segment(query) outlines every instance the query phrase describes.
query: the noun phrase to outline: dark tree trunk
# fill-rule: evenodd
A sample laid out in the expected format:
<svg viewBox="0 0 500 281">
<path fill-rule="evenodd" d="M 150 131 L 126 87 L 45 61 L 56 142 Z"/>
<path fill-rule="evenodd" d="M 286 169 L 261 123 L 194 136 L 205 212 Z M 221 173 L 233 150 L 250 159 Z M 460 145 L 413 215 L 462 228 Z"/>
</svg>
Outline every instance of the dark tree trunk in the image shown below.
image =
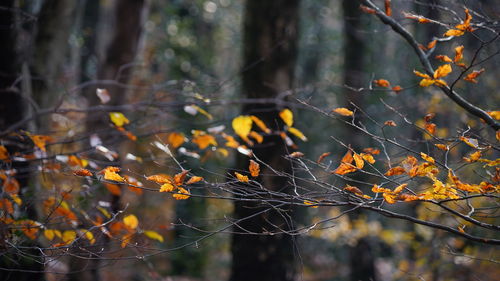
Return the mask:
<svg viewBox="0 0 500 281">
<path fill-rule="evenodd" d="M 362 87 L 366 84 L 365 76 L 366 70 L 366 36 L 362 31 L 363 26 L 362 17 L 362 13 L 359 7 L 360 1 L 343 0 L 342 4 L 344 16 L 344 27 L 343 31 L 344 35 L 344 85 L 356 89 Z M 376 280 L 375 273 L 373 250 L 368 239 L 363 238 L 358 240 L 356 245 L 350 248 L 351 280 L 356 281 L 362 280 L 363 281 Z M 365 138 L 357 129 L 348 126 L 346 132 L 345 140 L 350 140 L 349 144 L 353 145 L 353 148 L 358 149 L 367 145 Z M 345 106 L 352 108 L 351 102 L 360 107 L 363 107 L 363 98 L 362 93 L 346 88 L 344 91 L 344 98 Z M 351 218 L 356 218 L 359 214 L 355 212 L 351 214 Z"/>
<path fill-rule="evenodd" d="M 18 31 L 15 23 L 18 18 L 17 10 L 14 4 L 15 0 L 6 0 L 1 3 L 0 16 L 0 119 L 0 132 L 4 132 L 12 125 L 19 122 L 25 117 L 26 103 L 22 95 L 18 79 L 21 75 L 21 54 L 22 50 L 18 50 L 17 37 Z M 13 280 L 20 281 L 43 280 L 43 267 L 40 260 L 39 253 L 36 249 L 37 245 L 29 242 L 21 246 L 26 247 L 33 246 L 33 249 L 25 248 L 23 251 L 16 248 L 2 248 L 2 254 L 0 258 L 0 280 Z M 30 175 L 28 162 L 22 162 L 12 161 L 8 167 L 3 165 L 8 163 L 0 162 L 2 168 L 9 168 L 18 170 L 16 177 L 21 187 L 21 193 L 26 189 Z M 21 151 L 20 139 L 7 137 L 0 140 L 0 143 L 4 144 L 11 154 Z M 25 202 L 21 211 L 25 213 L 28 218 L 32 219 L 36 219 L 34 209 L 30 200 L 23 198 Z M 20 126 L 19 129 L 26 129 L 26 126 Z M 0 241 L 4 241 L 3 236 Z M 22 145 L 28 145 L 24 142 Z"/>
<path fill-rule="evenodd" d="M 242 90 L 244 98 L 276 98 L 292 88 L 297 54 L 299 0 L 248 0 L 246 4 L 244 19 L 244 68 L 242 76 Z M 255 280 L 294 280 L 296 273 L 293 239 L 291 236 L 282 233 L 275 235 L 254 235 L 234 234 L 232 238 L 232 253 L 233 259 L 231 276 L 230 280 L 234 281 Z M 286 146 L 279 136 L 266 136 L 263 145 L 253 147 L 254 154 L 260 159 L 276 169 L 283 171 L 290 171 L 290 164 L 282 156 L 287 154 Z M 269 231 L 276 231 L 274 224 L 285 229 L 290 229 L 292 222 L 283 219 L 291 212 L 285 207 L 281 207 L 283 212 L 289 213 L 284 215 L 272 210 L 245 220 L 238 225 L 249 232 L 262 233 Z M 275 128 L 278 121 L 278 111 L 280 110 L 274 102 L 269 104 L 247 104 L 243 109 L 243 114 L 253 114 L 261 118 L 267 124 Z M 286 177 L 272 176 L 272 171 L 264 168 L 261 173 L 260 181 L 266 189 L 273 190 L 286 191 L 289 187 Z M 236 197 L 235 208 L 235 215 L 237 219 L 243 219 L 270 207 L 267 205 L 238 201 Z M 246 169 L 248 165 L 248 158 L 240 157 L 238 161 L 241 168 Z M 235 227 L 234 231 L 241 232 L 241 228 Z"/>
</svg>

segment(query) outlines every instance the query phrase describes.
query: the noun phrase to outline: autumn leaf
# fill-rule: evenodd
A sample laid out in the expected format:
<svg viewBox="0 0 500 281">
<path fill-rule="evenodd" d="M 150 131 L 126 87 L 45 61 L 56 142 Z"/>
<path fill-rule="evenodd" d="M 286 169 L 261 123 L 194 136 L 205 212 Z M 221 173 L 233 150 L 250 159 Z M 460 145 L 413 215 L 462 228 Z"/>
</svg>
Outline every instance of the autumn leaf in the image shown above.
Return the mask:
<svg viewBox="0 0 500 281">
<path fill-rule="evenodd" d="M 311 208 L 318 208 L 318 205 L 317 207 L 316 203 L 313 202 L 308 200 L 304 200 L 303 203 L 307 206 Z"/>
<path fill-rule="evenodd" d="M 73 175 L 83 177 L 89 177 L 93 176 L 92 172 L 88 171 L 90 170 L 84 169 L 80 169 L 73 171 Z"/>
<path fill-rule="evenodd" d="M 431 49 L 435 47 L 437 42 L 437 40 L 432 40 L 434 41 L 429 42 L 427 46 L 427 49 Z"/>
<path fill-rule="evenodd" d="M 239 116 L 235 118 L 234 118 L 232 122 L 232 127 L 236 134 L 245 140 L 250 132 L 252 127 L 252 122 L 253 124 L 252 118 L 248 116 Z"/>
<path fill-rule="evenodd" d="M 189 170 L 183 170 L 182 172 L 175 175 L 174 176 L 174 183 L 179 186 L 180 185 L 182 185 L 186 177 L 189 172 Z"/>
<path fill-rule="evenodd" d="M 434 135 L 436 130 L 436 124 L 432 123 L 426 123 L 425 126 L 425 130 L 431 134 L 432 135 Z"/>
<path fill-rule="evenodd" d="M 199 182 L 203 180 L 203 177 L 198 176 L 194 176 L 190 178 L 186 183 L 186 185 L 194 184 L 195 183 Z"/>
<path fill-rule="evenodd" d="M 380 150 L 376 148 L 368 147 L 369 148 L 364 148 L 363 150 L 364 152 L 369 154 L 376 155 L 380 154 Z"/>
<path fill-rule="evenodd" d="M 37 147 L 41 150 L 45 152 L 46 151 L 46 147 L 48 141 L 49 142 L 53 141 L 53 138 L 49 136 L 43 135 L 29 135 L 29 136 L 35 145 Z"/>
<path fill-rule="evenodd" d="M 397 94 L 400 94 L 398 93 L 404 89 L 400 86 L 398 85 L 397 85 L 393 87 L 392 86 L 392 90 Z"/>
<path fill-rule="evenodd" d="M 473 72 L 469 74 L 466 77 L 462 78 L 466 81 L 473 83 L 478 83 L 478 81 L 476 79 L 478 76 L 482 74 L 485 70 L 484 68 L 479 70 L 474 70 Z"/>
<path fill-rule="evenodd" d="M 254 131 L 250 131 L 249 136 L 255 140 L 260 144 L 261 143 L 264 141 L 264 137 L 258 133 Z"/>
<path fill-rule="evenodd" d="M 351 116 L 353 115 L 353 111 L 350 110 L 346 108 L 335 108 L 337 109 L 333 109 L 332 111 L 338 114 L 345 116 Z"/>
<path fill-rule="evenodd" d="M 488 116 L 489 115 L 496 120 L 500 120 L 500 111 L 487 111 Z"/>
<path fill-rule="evenodd" d="M 374 164 L 376 162 L 373 156 L 371 155 L 373 154 L 361 153 L 360 155 L 363 159 L 364 160 L 369 163 L 372 164 Z"/>
<path fill-rule="evenodd" d="M 294 121 L 293 120 L 293 114 L 291 110 L 286 108 L 281 111 L 280 111 L 279 115 L 280 117 L 288 127 L 290 127 L 292 126 Z"/>
<path fill-rule="evenodd" d="M 387 120 L 389 121 L 385 121 L 384 124 L 386 126 L 396 127 L 398 125 L 392 120 Z"/>
<path fill-rule="evenodd" d="M 332 173 L 340 175 L 344 175 L 358 170 L 359 169 L 355 166 L 351 164 L 354 160 L 351 150 L 348 150 L 341 160 L 341 163 Z"/>
<path fill-rule="evenodd" d="M 13 205 L 11 201 L 5 198 L 1 198 L 0 201 L 0 210 L 3 210 L 5 213 L 13 215 L 12 214 L 14 213 L 14 209 Z"/>
<path fill-rule="evenodd" d="M 455 51 L 454 61 L 455 63 L 459 63 L 463 58 L 463 54 L 464 46 L 462 45 L 460 46 L 459 46 L 454 49 Z"/>
<path fill-rule="evenodd" d="M 178 148 L 179 147 L 185 142 L 185 138 L 184 134 L 175 132 L 173 132 L 169 134 L 167 138 L 167 142 L 174 148 Z"/>
<path fill-rule="evenodd" d="M 354 153 L 353 158 L 355 162 L 355 164 L 358 169 L 362 169 L 364 166 L 364 162 L 363 158 L 359 155 L 360 154 Z"/>
<path fill-rule="evenodd" d="M 373 9 L 361 4 L 359 7 L 361 11 L 365 12 L 363 13 L 372 14 L 376 14 L 376 11 Z"/>
<path fill-rule="evenodd" d="M 128 228 L 132 229 L 136 229 L 138 226 L 139 221 L 137 217 L 135 215 L 131 214 L 129 215 L 124 217 L 122 221 Z"/>
<path fill-rule="evenodd" d="M 155 174 L 157 175 L 152 175 L 147 177 L 146 179 L 150 181 L 153 181 L 159 184 L 170 183 L 172 182 L 172 180 L 171 176 L 164 174 Z"/>
<path fill-rule="evenodd" d="M 9 159 L 9 155 L 7 149 L 4 147 L 6 146 L 0 145 L 0 160 L 4 161 Z"/>
<path fill-rule="evenodd" d="M 324 152 L 326 153 L 322 153 L 318 158 L 316 162 L 319 164 L 320 163 L 324 160 L 323 159 L 331 154 L 331 152 Z"/>
<path fill-rule="evenodd" d="M 256 161 L 252 160 L 250 160 L 249 169 L 249 171 L 252 177 L 258 177 L 260 172 L 260 166 Z"/>
<path fill-rule="evenodd" d="M 271 132 L 271 131 L 262 120 L 257 117 L 253 115 L 250 116 L 251 119 L 255 124 L 258 127 L 264 132 L 268 134 L 272 133 Z"/>
<path fill-rule="evenodd" d="M 475 29 L 470 26 L 471 20 L 472 20 L 472 16 L 470 14 L 468 9 L 465 9 L 466 19 L 459 24 L 455 26 L 455 29 L 450 29 L 443 35 L 446 36 L 459 36 L 463 35 L 466 31 L 469 32 L 473 32 Z"/>
<path fill-rule="evenodd" d="M 453 71 L 452 70 L 451 64 L 446 64 L 438 67 L 435 71 L 433 76 L 435 80 L 436 79 L 441 78 L 446 76 Z"/>
<path fill-rule="evenodd" d="M 378 79 L 380 80 L 375 80 L 373 81 L 377 86 L 382 87 L 390 87 L 390 82 L 388 80 L 382 79 Z"/>
<path fill-rule="evenodd" d="M 214 119 L 213 118 L 213 116 L 206 111 L 200 107 L 194 104 L 190 104 L 192 105 L 188 105 L 184 106 L 184 111 L 189 114 L 194 116 L 198 114 L 196 113 L 200 113 L 204 115 L 210 120 Z"/>
<path fill-rule="evenodd" d="M 428 155 L 422 152 L 420 154 L 421 158 L 430 163 L 435 164 L 435 159 Z"/>
<path fill-rule="evenodd" d="M 449 63 L 453 62 L 452 59 L 445 55 L 437 55 L 435 58 L 443 62 L 451 62 Z"/>
<path fill-rule="evenodd" d="M 159 192 L 171 192 L 175 190 L 175 188 L 173 184 L 169 183 L 165 183 L 160 187 Z"/>
<path fill-rule="evenodd" d="M 403 167 L 397 166 L 388 170 L 384 175 L 387 176 L 400 175 L 405 173 L 406 171 Z"/>
<path fill-rule="evenodd" d="M 151 239 L 156 240 L 160 242 L 164 242 L 164 239 L 162 235 L 161 235 L 157 232 L 149 230 L 146 230 L 142 233 L 146 236 Z"/>
<path fill-rule="evenodd" d="M 67 245 L 71 244 L 76 238 L 77 236 L 77 233 L 75 231 L 71 230 L 67 230 L 62 233 L 62 240 L 66 246 Z"/>
<path fill-rule="evenodd" d="M 470 157 L 463 157 L 463 158 L 466 162 L 470 163 L 478 161 L 481 157 L 482 155 L 481 151 L 476 151 L 472 153 L 468 156 Z"/>
<path fill-rule="evenodd" d="M 304 153 L 303 153 L 299 151 L 294 151 L 296 152 L 292 152 L 292 153 L 288 155 L 292 158 L 300 158 L 304 156 Z"/>
<path fill-rule="evenodd" d="M 100 172 L 99 173 L 99 174 L 103 174 L 104 172 L 104 179 L 107 180 L 121 182 L 125 181 L 125 179 L 118 174 L 116 173 L 120 171 L 120 168 L 116 167 L 109 166 Z"/>
<path fill-rule="evenodd" d="M 307 141 L 308 140 L 306 136 L 299 130 L 293 127 L 290 127 L 286 130 L 290 133 L 294 135 L 303 141 Z"/>
<path fill-rule="evenodd" d="M 111 98 L 107 89 L 96 88 L 96 94 L 102 104 L 104 104 L 108 103 L 111 99 Z"/>
<path fill-rule="evenodd" d="M 248 183 L 249 181 L 249 180 L 248 176 L 243 175 L 237 172 L 234 173 L 238 181 Z"/>
<path fill-rule="evenodd" d="M 116 196 L 120 196 L 121 194 L 121 190 L 120 186 L 113 184 L 105 183 L 104 185 L 108 191 L 112 194 Z"/>
<path fill-rule="evenodd" d="M 120 112 L 110 112 L 109 115 L 111 121 L 114 125 L 118 127 L 122 127 L 125 125 L 130 123 L 130 121 Z"/>
<path fill-rule="evenodd" d="M 348 185 L 343 189 L 345 190 L 360 196 L 364 195 L 363 194 L 363 192 L 357 187 Z"/>
<path fill-rule="evenodd" d="M 464 137 L 460 137 L 459 139 L 468 145 L 474 148 L 478 149 L 479 147 L 479 143 L 477 139 Z"/>
<path fill-rule="evenodd" d="M 187 190 L 181 187 L 178 187 L 177 193 L 176 193 L 172 195 L 174 199 L 179 200 L 185 200 L 189 198 L 190 196 L 190 192 Z"/>
<path fill-rule="evenodd" d="M 410 14 L 412 13 L 403 12 L 403 15 L 406 17 L 404 18 L 411 19 L 419 21 L 418 22 L 423 24 L 431 22 L 431 20 L 422 16 L 418 15 Z"/>
<path fill-rule="evenodd" d="M 217 146 L 218 144 L 214 136 L 213 136 L 209 134 L 202 134 L 193 137 L 192 142 L 197 145 L 198 145 L 199 149 L 204 149 L 211 145 L 213 146 Z"/>
<path fill-rule="evenodd" d="M 448 151 L 449 149 L 449 147 L 447 145 L 443 144 L 434 144 L 437 148 L 444 151 Z"/>
<path fill-rule="evenodd" d="M 385 11 L 386 15 L 390 17 L 391 16 L 392 16 L 391 0 L 385 0 Z"/>
</svg>

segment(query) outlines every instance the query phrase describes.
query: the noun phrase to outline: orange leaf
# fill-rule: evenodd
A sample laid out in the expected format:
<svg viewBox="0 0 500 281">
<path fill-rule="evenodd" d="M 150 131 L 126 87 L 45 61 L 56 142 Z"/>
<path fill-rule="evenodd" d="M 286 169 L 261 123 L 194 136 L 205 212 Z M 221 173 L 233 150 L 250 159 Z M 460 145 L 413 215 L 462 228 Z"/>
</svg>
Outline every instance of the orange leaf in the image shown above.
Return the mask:
<svg viewBox="0 0 500 281">
<path fill-rule="evenodd" d="M 250 116 L 250 117 L 253 122 L 263 131 L 268 134 L 272 133 L 271 132 L 271 131 L 265 124 L 262 120 L 257 117 L 253 115 Z"/>
<path fill-rule="evenodd" d="M 398 125 L 392 120 L 387 120 L 389 121 L 385 121 L 384 124 L 386 126 L 396 127 Z"/>
<path fill-rule="evenodd" d="M 119 185 L 106 183 L 104 184 L 108 191 L 112 194 L 116 196 L 120 196 L 121 194 L 121 189 Z"/>
<path fill-rule="evenodd" d="M 434 75 L 433 74 L 435 80 L 436 79 L 447 76 L 452 70 L 451 64 L 447 64 L 439 66 L 437 70 L 435 70 Z"/>
<path fill-rule="evenodd" d="M 484 68 L 480 70 L 475 70 L 471 73 L 467 75 L 467 76 L 463 78 L 464 80 L 473 83 L 478 83 L 478 81 L 474 78 L 476 78 L 480 75 L 486 70 Z"/>
<path fill-rule="evenodd" d="M 304 156 L 304 153 L 303 153 L 299 151 L 295 151 L 297 152 L 292 152 L 289 156 L 293 158 L 300 158 Z"/>
<path fill-rule="evenodd" d="M 190 192 L 187 190 L 181 187 L 178 188 L 178 193 L 171 195 L 177 200 L 184 200 L 189 198 L 190 196 Z"/>
<path fill-rule="evenodd" d="M 332 153 L 330 152 L 327 152 L 323 153 L 318 157 L 317 162 L 318 164 L 322 162 L 324 158 L 330 155 Z"/>
<path fill-rule="evenodd" d="M 426 123 L 425 126 L 425 130 L 429 132 L 432 135 L 436 134 L 435 133 L 436 128 L 436 124 L 432 123 Z"/>
<path fill-rule="evenodd" d="M 182 172 L 175 175 L 174 178 L 174 183 L 177 185 L 182 185 L 186 177 L 189 172 L 189 170 L 183 170 Z"/>
<path fill-rule="evenodd" d="M 159 192 L 171 192 L 175 190 L 174 184 L 173 186 L 171 183 L 166 183 L 164 184 L 160 187 Z"/>
<path fill-rule="evenodd" d="M 234 173 L 238 181 L 248 183 L 249 181 L 249 180 L 248 176 L 243 175 L 237 172 Z"/>
<path fill-rule="evenodd" d="M 175 132 L 173 132 L 169 134 L 167 138 L 167 142 L 174 148 L 178 148 L 180 146 L 185 142 L 185 138 L 184 134 Z"/>
<path fill-rule="evenodd" d="M 35 145 L 37 147 L 43 151 L 46 151 L 45 145 L 46 147 L 47 142 L 53 141 L 53 138 L 49 136 L 43 135 L 30 135 L 30 137 Z"/>
<path fill-rule="evenodd" d="M 200 135 L 193 137 L 192 142 L 197 145 L 200 149 L 204 149 L 211 145 L 216 146 L 218 145 L 217 142 L 213 136 L 209 134 L 202 134 L 204 135 Z"/>
<path fill-rule="evenodd" d="M 448 56 L 444 55 L 437 55 L 435 58 L 443 62 L 453 62 Z"/>
<path fill-rule="evenodd" d="M 398 85 L 393 87 L 392 86 L 392 90 L 397 94 L 404 89 L 400 86 Z"/>
<path fill-rule="evenodd" d="M 152 181 L 153 181 L 159 184 L 170 183 L 172 182 L 172 178 L 168 175 L 162 174 L 158 174 L 156 175 L 152 175 L 147 177 L 146 179 Z"/>
<path fill-rule="evenodd" d="M 453 29 L 449 29 L 443 36 L 449 37 L 450 36 L 461 36 L 465 33 L 464 32 L 463 30 Z"/>
<path fill-rule="evenodd" d="M 450 148 L 446 145 L 442 144 L 435 144 L 436 147 L 439 147 L 437 148 L 444 151 L 448 151 L 449 149 Z"/>
<path fill-rule="evenodd" d="M 418 22 L 423 24 L 431 22 L 432 21 L 422 16 L 418 15 L 414 15 L 410 13 L 404 12 L 403 11 L 403 15 L 406 17 L 404 18 L 411 19 L 419 21 Z"/>
<path fill-rule="evenodd" d="M 363 159 L 364 160 L 371 164 L 374 164 L 376 162 L 373 156 L 370 154 L 361 153 L 360 155 Z"/>
<path fill-rule="evenodd" d="M 374 82 L 377 86 L 384 87 L 390 87 L 390 82 L 388 80 L 382 79 L 378 79 L 380 80 L 374 80 Z"/>
<path fill-rule="evenodd" d="M 353 115 L 353 111 L 350 110 L 346 108 L 335 108 L 337 109 L 333 109 L 333 113 L 334 112 L 341 115 L 346 116 L 351 116 Z"/>
<path fill-rule="evenodd" d="M 93 175 L 89 170 L 85 169 L 78 169 L 73 172 L 74 175 L 79 176 L 93 176 Z"/>
<path fill-rule="evenodd" d="M 369 147 L 362 150 L 366 153 L 368 153 L 373 155 L 377 155 L 380 154 L 380 150 L 376 148 L 373 148 Z"/>
<path fill-rule="evenodd" d="M 9 155 L 7 149 L 2 145 L 0 145 L 0 160 L 4 161 L 9 159 Z"/>
<path fill-rule="evenodd" d="M 462 45 L 455 48 L 455 53 L 454 62 L 456 63 L 460 62 L 463 58 L 463 54 L 464 46 Z"/>
<path fill-rule="evenodd" d="M 397 166 L 388 170 L 384 175 L 388 176 L 399 175 L 404 174 L 406 171 L 403 167 Z"/>
<path fill-rule="evenodd" d="M 260 172 L 260 165 L 256 162 L 254 160 L 250 160 L 249 169 L 250 173 L 252 177 L 258 177 Z"/>
<path fill-rule="evenodd" d="M 363 192 L 358 188 L 354 186 L 347 185 L 344 189 L 345 190 L 360 196 L 364 195 L 363 194 Z"/>
<path fill-rule="evenodd" d="M 358 169 L 362 169 L 364 167 L 364 163 L 363 159 L 359 154 L 355 153 L 354 154 L 353 159 L 354 157 L 355 164 Z"/>
<path fill-rule="evenodd" d="M 481 151 L 477 151 L 472 153 L 468 156 L 470 157 L 464 157 L 463 159 L 467 162 L 472 163 L 470 162 L 475 162 L 480 159 L 481 155 L 482 157 Z"/>
<path fill-rule="evenodd" d="M 8 194 L 16 194 L 19 192 L 20 188 L 19 182 L 15 178 L 11 177 L 9 177 L 4 180 L 3 189 L 3 191 Z"/>
<path fill-rule="evenodd" d="M 190 178 L 186 183 L 186 185 L 194 184 L 195 183 L 199 182 L 203 180 L 203 177 L 198 176 L 194 176 Z"/>
<path fill-rule="evenodd" d="M 351 164 L 343 163 L 341 163 L 338 168 L 333 171 L 332 173 L 340 175 L 344 175 L 349 173 L 354 172 L 358 170 L 359 169 Z"/>
<path fill-rule="evenodd" d="M 478 147 L 479 149 L 479 144 L 477 139 L 464 137 L 460 137 L 459 139 L 464 142 L 468 145 L 472 147 L 477 149 Z"/>
<path fill-rule="evenodd" d="M 364 13 L 371 14 L 376 14 L 376 11 L 375 10 L 364 5 L 360 5 L 359 7 Z"/>
<path fill-rule="evenodd" d="M 431 49 L 435 47 L 437 42 L 437 40 L 432 40 L 434 41 L 429 42 L 427 46 L 427 49 Z"/>
<path fill-rule="evenodd" d="M 258 133 L 254 131 L 251 131 L 249 134 L 250 137 L 256 140 L 259 144 L 263 142 L 264 138 L 263 136 Z"/>
<path fill-rule="evenodd" d="M 121 182 L 125 181 L 125 179 L 115 172 L 111 170 L 105 169 L 104 178 L 106 180 Z"/>
<path fill-rule="evenodd" d="M 391 1 L 392 0 L 385 0 L 385 11 L 386 15 L 390 17 L 391 15 L 392 17 Z"/>
</svg>

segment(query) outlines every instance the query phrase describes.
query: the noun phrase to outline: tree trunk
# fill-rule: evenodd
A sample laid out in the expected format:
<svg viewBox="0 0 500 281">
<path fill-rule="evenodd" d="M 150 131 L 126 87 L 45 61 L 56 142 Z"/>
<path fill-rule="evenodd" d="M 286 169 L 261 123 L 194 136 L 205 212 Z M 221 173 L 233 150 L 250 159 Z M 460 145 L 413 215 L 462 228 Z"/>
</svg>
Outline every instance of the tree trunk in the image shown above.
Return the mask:
<svg viewBox="0 0 500 281">
<path fill-rule="evenodd" d="M 299 0 L 247 0 L 244 18 L 244 67 L 242 81 L 242 93 L 245 98 L 277 98 L 286 91 L 292 88 L 294 80 L 294 71 L 297 54 L 299 7 Z M 255 280 L 294 280 L 296 273 L 296 267 L 294 253 L 293 237 L 282 233 L 274 235 L 256 235 L 234 234 L 232 238 L 232 254 L 233 260 L 230 280 L 234 281 Z M 253 146 L 253 153 L 260 159 L 276 169 L 290 172 L 292 166 L 282 157 L 287 154 L 286 146 L 278 135 L 265 136 L 264 144 Z M 288 214 L 281 214 L 274 209 L 241 222 L 233 231 L 239 232 L 243 229 L 251 232 L 262 233 L 266 231 L 276 231 L 275 224 L 287 230 L 293 227 L 290 221 L 283 220 Z M 267 104 L 248 104 L 243 109 L 243 113 L 256 115 L 269 125 L 277 129 L 279 107 L 274 103 Z M 272 176 L 272 171 L 263 168 L 259 180 L 266 189 L 286 191 L 289 186 L 285 177 Z M 235 208 L 235 217 L 240 220 L 270 207 L 262 204 L 239 201 L 236 197 Z M 239 168 L 248 169 L 248 158 L 239 156 L 238 163 Z M 289 213 L 290 209 L 281 211 Z"/>
<path fill-rule="evenodd" d="M 20 88 L 18 79 L 21 75 L 21 52 L 25 50 L 18 50 L 17 38 L 18 30 L 15 22 L 19 19 L 17 14 L 18 10 L 14 4 L 15 0 L 7 0 L 2 2 L 0 12 L 0 119 L 0 132 L 4 132 L 12 125 L 20 121 L 25 117 L 26 103 Z M 37 247 L 33 242 L 27 242 L 22 245 L 21 249 L 9 247 L 8 249 L 2 248 L 2 254 L 0 258 L 0 280 L 13 280 L 20 281 L 43 280 L 43 268 Z M 30 175 L 29 162 L 24 162 L 12 161 L 9 168 L 18 170 L 16 177 L 21 188 L 21 195 L 28 185 Z M 21 151 L 21 147 L 29 144 L 20 142 L 18 138 L 5 137 L 0 140 L 0 143 L 5 145 L 10 154 Z M 24 203 L 21 211 L 28 219 L 36 219 L 36 213 L 30 200 L 23 198 Z M 5 241 L 3 229 L 1 225 L 2 231 L 1 236 L 1 241 Z M 26 129 L 26 126 L 20 126 L 19 129 Z M 4 163 L 0 163 L 4 167 Z"/>
</svg>

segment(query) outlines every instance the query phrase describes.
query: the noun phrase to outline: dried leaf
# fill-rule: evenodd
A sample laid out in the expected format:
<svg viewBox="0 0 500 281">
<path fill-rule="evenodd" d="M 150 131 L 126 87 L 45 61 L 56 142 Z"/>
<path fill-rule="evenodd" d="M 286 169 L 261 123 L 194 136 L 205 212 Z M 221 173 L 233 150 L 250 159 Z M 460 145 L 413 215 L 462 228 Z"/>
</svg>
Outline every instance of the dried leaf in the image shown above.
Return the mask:
<svg viewBox="0 0 500 281">
<path fill-rule="evenodd" d="M 457 47 L 453 50 L 455 50 L 455 54 L 454 61 L 456 63 L 460 62 L 463 58 L 463 54 L 464 46 L 462 45 Z"/>
<path fill-rule="evenodd" d="M 405 173 L 406 171 L 403 167 L 397 166 L 388 170 L 384 175 L 387 176 L 400 175 Z"/>
<path fill-rule="evenodd" d="M 384 124 L 386 126 L 396 127 L 398 125 L 392 120 L 387 120 L 389 121 L 385 121 Z"/>
<path fill-rule="evenodd" d="M 485 70 L 484 68 L 479 70 L 474 70 L 473 72 L 469 74 L 466 77 L 462 78 L 466 81 L 473 83 L 478 83 L 478 81 L 476 79 L 478 76 L 482 74 Z"/>
<path fill-rule="evenodd" d="M 376 11 L 375 10 L 364 5 L 360 5 L 359 7 L 364 13 L 371 14 L 376 14 Z"/>
<path fill-rule="evenodd" d="M 363 194 L 363 192 L 357 187 L 348 185 L 343 189 L 345 190 L 360 196 L 364 195 Z"/>
<path fill-rule="evenodd" d="M 249 171 L 252 177 L 258 177 L 260 172 L 260 166 L 256 161 L 252 160 L 250 160 L 249 169 Z"/>
<path fill-rule="evenodd" d="M 300 158 L 304 156 L 304 153 L 303 153 L 299 151 L 295 151 L 297 152 L 293 152 L 290 154 L 288 155 L 292 158 Z"/>
<path fill-rule="evenodd" d="M 217 146 L 218 145 L 216 140 L 215 137 L 209 134 L 204 134 L 202 135 L 198 135 L 193 137 L 192 142 L 197 145 L 198 145 L 199 149 L 204 149 L 211 145 L 213 146 Z"/>
<path fill-rule="evenodd" d="M 453 60 L 447 56 L 445 55 L 437 55 L 435 58 L 443 62 L 451 62 L 449 63 L 453 62 Z"/>
<path fill-rule="evenodd" d="M 189 170 L 183 170 L 182 172 L 175 175 L 174 178 L 174 183 L 179 186 L 180 185 L 182 185 L 186 177 L 189 172 Z"/>
<path fill-rule="evenodd" d="M 397 94 L 400 94 L 398 93 L 404 89 L 400 86 L 398 85 L 397 85 L 393 87 L 392 86 L 392 90 Z"/>
<path fill-rule="evenodd" d="M 391 0 L 385 0 L 385 11 L 386 15 L 390 17 L 391 16 L 392 16 Z"/>
<path fill-rule="evenodd" d="M 447 76 L 448 74 L 452 72 L 452 69 L 451 64 L 446 64 L 438 67 L 435 71 L 433 76 L 435 80 L 436 79 Z"/>
<path fill-rule="evenodd" d="M 0 145 L 0 160 L 3 161 L 7 160 L 9 159 L 9 155 L 7 149 L 4 147 L 6 146 Z"/>
<path fill-rule="evenodd" d="M 84 169 L 79 169 L 77 170 L 76 170 L 72 173 L 76 176 L 93 176 L 92 172 L 88 171 L 90 170 Z"/>
<path fill-rule="evenodd" d="M 332 153 L 330 152 L 327 152 L 323 153 L 318 157 L 317 162 L 318 164 L 322 162 L 324 158 L 330 155 Z"/>
<path fill-rule="evenodd" d="M 447 145 L 443 144 L 435 144 L 435 146 L 439 149 L 444 151 L 448 151 L 449 149 L 449 147 Z"/>
<path fill-rule="evenodd" d="M 264 141 L 264 137 L 258 133 L 254 131 L 251 131 L 249 134 L 249 136 L 259 143 L 259 144 L 263 142 Z"/>
<path fill-rule="evenodd" d="M 479 144 L 477 139 L 464 137 L 460 137 L 459 139 L 464 142 L 468 145 L 476 149 L 480 148 L 479 147 Z"/>
<path fill-rule="evenodd" d="M 354 154 L 353 159 L 354 157 L 355 164 L 358 169 L 362 169 L 364 166 L 364 161 L 363 159 L 359 154 L 355 153 Z"/>
<path fill-rule="evenodd" d="M 76 238 L 77 236 L 77 233 L 74 231 L 70 230 L 67 230 L 62 233 L 62 240 L 66 246 L 67 245 L 71 244 Z"/>
<path fill-rule="evenodd" d="M 172 179 L 171 176 L 164 174 L 159 174 L 155 175 L 152 175 L 147 177 L 146 179 L 150 181 L 153 181 L 159 184 L 170 183 L 172 183 Z"/>
<path fill-rule="evenodd" d="M 160 187 L 159 192 L 171 192 L 175 190 L 175 188 L 173 184 L 169 183 L 166 183 L 164 184 Z"/>
</svg>

